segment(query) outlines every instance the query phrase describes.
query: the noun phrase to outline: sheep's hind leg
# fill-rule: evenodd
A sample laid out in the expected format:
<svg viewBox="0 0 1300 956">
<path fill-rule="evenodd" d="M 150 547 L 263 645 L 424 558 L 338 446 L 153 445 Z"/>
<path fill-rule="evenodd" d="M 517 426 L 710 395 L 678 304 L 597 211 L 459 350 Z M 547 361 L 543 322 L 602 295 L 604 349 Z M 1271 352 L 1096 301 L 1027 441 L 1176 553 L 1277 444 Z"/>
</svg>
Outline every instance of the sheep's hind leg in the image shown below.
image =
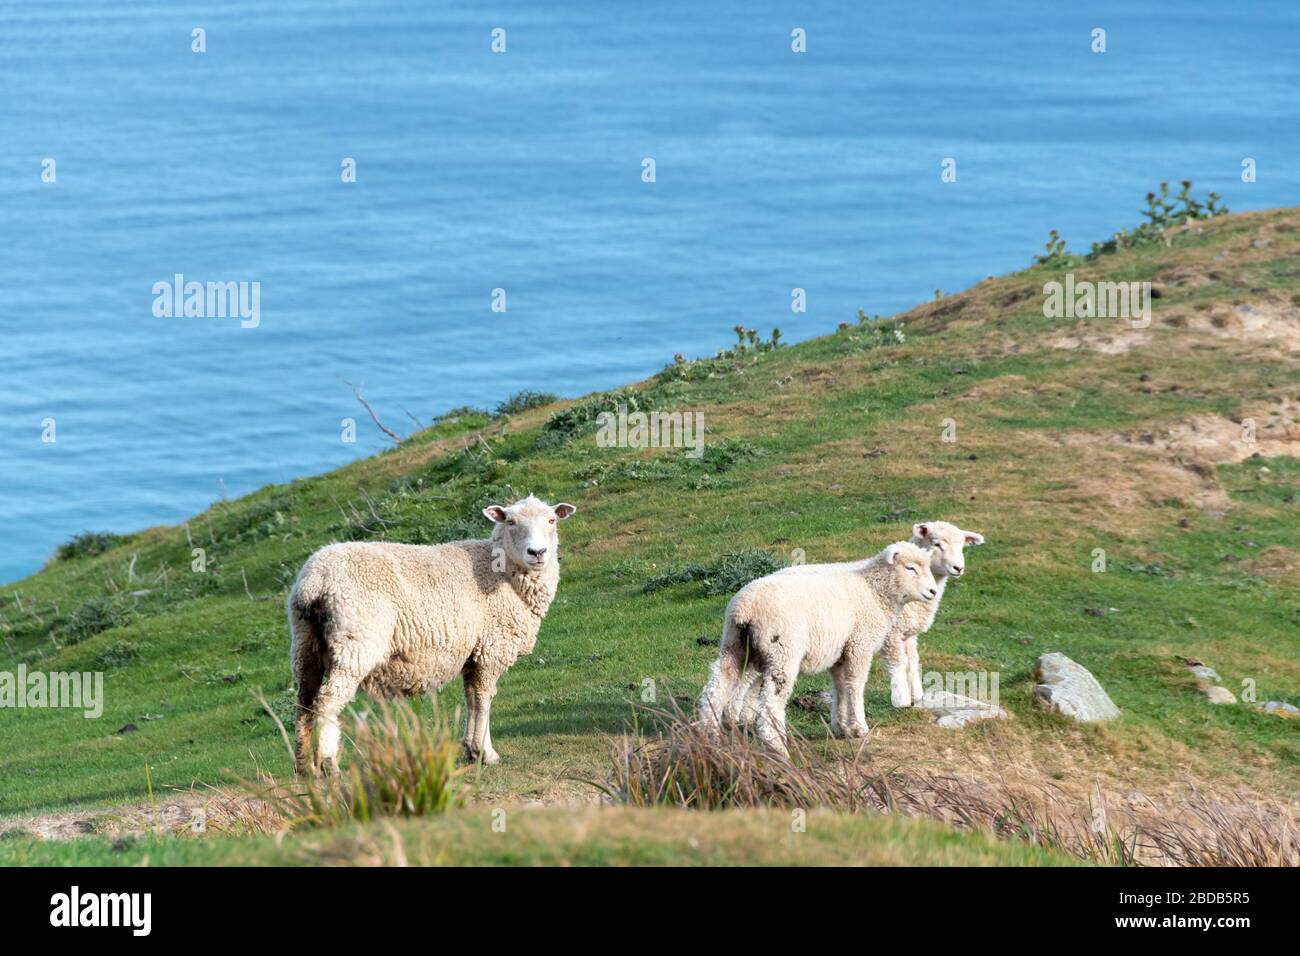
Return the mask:
<svg viewBox="0 0 1300 956">
<path fill-rule="evenodd" d="M 846 680 L 846 669 L 842 661 L 833 666 L 830 671 L 832 681 L 831 694 L 830 723 L 832 735 L 836 737 L 846 736 L 845 731 L 851 724 L 853 717 L 849 686 Z"/>
<path fill-rule="evenodd" d="M 312 739 L 314 730 L 316 701 L 321 688 L 322 680 L 322 668 L 317 667 L 303 670 L 299 675 L 295 711 L 295 730 L 294 773 L 301 775 L 307 773 L 312 764 Z"/>
<path fill-rule="evenodd" d="M 757 698 L 756 690 L 762 676 L 756 668 L 752 666 L 744 672 L 725 709 L 725 717 L 732 726 L 741 727 L 752 724 L 756 716 Z"/>
<path fill-rule="evenodd" d="M 295 717 L 294 773 L 300 775 L 307 773 L 312 765 L 312 742 L 315 720 L 316 701 L 322 685 L 324 666 L 308 622 L 294 616 L 292 623 L 294 635 L 292 664 L 296 686 Z"/>
<path fill-rule="evenodd" d="M 320 728 L 316 757 L 312 767 L 316 772 L 337 773 L 341 734 L 339 718 L 359 687 L 362 677 L 351 670 L 335 666 L 329 672 L 316 699 L 316 721 Z"/>
</svg>

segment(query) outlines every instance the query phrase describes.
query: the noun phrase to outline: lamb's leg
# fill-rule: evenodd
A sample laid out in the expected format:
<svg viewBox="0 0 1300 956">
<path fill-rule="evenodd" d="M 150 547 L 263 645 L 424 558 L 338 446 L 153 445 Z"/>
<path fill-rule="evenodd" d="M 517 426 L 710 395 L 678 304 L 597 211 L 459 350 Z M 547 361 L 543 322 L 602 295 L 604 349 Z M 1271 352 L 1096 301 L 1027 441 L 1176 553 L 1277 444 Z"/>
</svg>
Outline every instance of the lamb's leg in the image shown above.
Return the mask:
<svg viewBox="0 0 1300 956">
<path fill-rule="evenodd" d="M 870 656 L 858 656 L 846 659 L 840 666 L 842 670 L 843 692 L 845 700 L 844 707 L 845 715 L 842 719 L 842 735 L 849 738 L 858 738 L 867 736 L 869 730 L 865 716 L 864 695 L 871 662 Z"/>
<path fill-rule="evenodd" d="M 830 722 L 832 735 L 836 737 L 845 736 L 845 730 L 852 725 L 853 717 L 849 685 L 846 680 L 846 667 L 842 661 L 831 667 L 830 672 L 832 680 L 831 697 L 831 718 Z"/>
<path fill-rule="evenodd" d="M 907 666 L 907 671 L 912 707 L 923 707 L 923 699 L 924 695 L 919 663 L 918 636 L 913 636 L 906 642 Z"/>
<path fill-rule="evenodd" d="M 791 664 L 780 663 L 779 668 L 765 669 L 758 688 L 759 698 L 756 717 L 756 733 L 762 743 L 782 756 L 789 757 L 786 742 L 786 707 L 798 674 L 798 661 Z"/>
<path fill-rule="evenodd" d="M 885 658 L 889 676 L 892 707 L 910 707 L 913 701 L 909 672 L 909 663 L 906 648 L 906 642 L 898 635 L 890 634 L 882 646 L 882 652 Z"/>
<path fill-rule="evenodd" d="M 293 633 L 292 662 L 296 686 L 294 772 L 300 775 L 308 772 L 311 761 L 316 702 L 322 684 L 324 665 L 309 622 L 292 615 L 291 622 Z"/>
<path fill-rule="evenodd" d="M 725 717 L 732 726 L 741 727 L 751 724 L 755 717 L 757 698 L 756 690 L 762 676 L 756 668 L 750 667 L 742 675 L 725 709 Z"/>
<path fill-rule="evenodd" d="M 363 678 L 350 669 L 335 665 L 329 672 L 316 699 L 316 720 L 320 728 L 316 757 L 312 768 L 318 772 L 337 773 L 341 731 L 338 718 L 354 696 Z"/>
<path fill-rule="evenodd" d="M 697 719 L 703 727 L 716 730 L 720 725 L 724 715 L 731 717 L 735 708 L 739 706 L 736 702 L 737 692 L 746 685 L 749 675 L 745 669 L 746 648 L 748 637 L 748 625 L 738 625 L 728 617 L 724 624 L 719 656 L 710 669 L 710 674 L 697 703 Z"/>
<path fill-rule="evenodd" d="M 489 723 L 491 703 L 495 695 L 498 675 L 485 673 L 477 667 L 468 682 L 474 686 L 472 692 L 467 695 L 467 700 L 472 696 L 472 710 L 467 725 L 467 734 L 464 744 L 467 757 L 475 761 L 481 760 L 484 764 L 495 764 L 501 759 L 492 747 Z"/>
</svg>

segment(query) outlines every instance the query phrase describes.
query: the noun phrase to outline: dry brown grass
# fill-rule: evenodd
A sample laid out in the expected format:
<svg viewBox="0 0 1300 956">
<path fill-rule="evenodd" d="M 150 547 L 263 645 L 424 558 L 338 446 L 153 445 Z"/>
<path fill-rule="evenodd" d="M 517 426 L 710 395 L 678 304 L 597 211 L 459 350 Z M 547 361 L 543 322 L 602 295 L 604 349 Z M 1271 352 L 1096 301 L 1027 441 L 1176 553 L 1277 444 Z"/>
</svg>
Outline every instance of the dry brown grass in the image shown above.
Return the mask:
<svg viewBox="0 0 1300 956">
<path fill-rule="evenodd" d="M 673 806 L 705 811 L 747 807 L 828 808 L 847 813 L 890 813 L 936 820 L 958 828 L 1017 840 L 1098 863 L 1153 866 L 1300 866 L 1300 831 L 1295 807 L 1244 795 L 1224 799 L 1193 788 L 1176 800 L 1120 800 L 1096 785 L 1085 798 L 1037 774 L 1011 771 L 987 778 L 932 770 L 881 766 L 867 756 L 865 746 L 826 755 L 804 741 L 793 740 L 789 760 L 764 751 L 737 729 L 713 736 L 674 709 L 649 712 L 655 733 L 636 728 L 615 743 L 613 775 L 601 788 L 613 801 L 630 806 Z"/>
</svg>

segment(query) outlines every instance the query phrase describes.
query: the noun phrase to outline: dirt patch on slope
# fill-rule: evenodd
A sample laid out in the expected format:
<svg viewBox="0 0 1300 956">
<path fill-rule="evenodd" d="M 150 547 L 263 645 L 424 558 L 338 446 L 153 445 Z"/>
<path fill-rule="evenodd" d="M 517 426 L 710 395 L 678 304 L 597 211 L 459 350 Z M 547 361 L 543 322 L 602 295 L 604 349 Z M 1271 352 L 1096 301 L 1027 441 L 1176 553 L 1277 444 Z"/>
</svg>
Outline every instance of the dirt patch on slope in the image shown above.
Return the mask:
<svg viewBox="0 0 1300 956">
<path fill-rule="evenodd" d="M 152 830 L 164 830 L 170 832 L 194 827 L 202 818 L 202 805 L 197 802 L 181 802 L 177 801 L 155 805 L 70 811 L 0 820 L 0 837 L 21 836 L 33 836 L 47 840 L 61 840 L 96 834 L 112 836 L 141 835 Z"/>
<path fill-rule="evenodd" d="M 1073 490 L 1085 498 L 1095 496 L 1109 507 L 1122 509 L 1140 503 L 1154 503 L 1172 498 L 1202 507 L 1225 508 L 1231 503 L 1216 474 L 1217 465 L 1240 462 L 1255 455 L 1300 457 L 1300 403 L 1284 398 L 1272 405 L 1254 409 L 1238 421 L 1215 415 L 1199 415 L 1163 428 L 1112 433 L 1070 432 L 1059 435 L 1058 442 L 1083 452 Z"/>
<path fill-rule="evenodd" d="M 1247 565 L 1252 572 L 1267 576 L 1285 577 L 1300 581 L 1300 550 L 1283 546 L 1271 546 L 1264 549 L 1254 558 L 1249 561 Z"/>
<path fill-rule="evenodd" d="M 1249 343 L 1274 343 L 1284 355 L 1294 356 L 1300 353 L 1300 308 L 1292 303 L 1266 299 L 1259 299 L 1251 302 L 1230 305 L 1217 303 L 1207 310 L 1193 312 L 1186 320 L 1186 328 Z"/>
<path fill-rule="evenodd" d="M 1084 349 L 1111 356 L 1123 354 L 1135 347 L 1148 344 L 1151 340 L 1151 333 L 1147 331 L 1121 328 L 1108 331 L 1080 324 L 1068 333 L 1061 333 L 1047 340 L 1047 344 L 1052 348 L 1073 350 Z"/>
</svg>

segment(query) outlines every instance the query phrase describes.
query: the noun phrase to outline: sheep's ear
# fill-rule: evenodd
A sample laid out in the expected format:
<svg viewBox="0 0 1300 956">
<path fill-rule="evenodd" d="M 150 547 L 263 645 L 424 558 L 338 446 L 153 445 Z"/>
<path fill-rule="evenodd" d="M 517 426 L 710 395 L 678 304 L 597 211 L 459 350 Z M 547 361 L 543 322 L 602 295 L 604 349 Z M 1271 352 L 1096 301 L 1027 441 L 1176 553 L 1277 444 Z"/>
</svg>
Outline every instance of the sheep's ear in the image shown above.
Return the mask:
<svg viewBox="0 0 1300 956">
<path fill-rule="evenodd" d="M 930 530 L 927 524 L 915 524 L 913 527 L 913 537 L 921 539 L 928 539 L 930 536 Z"/>
<path fill-rule="evenodd" d="M 885 556 L 886 563 L 893 564 L 897 563 L 899 551 L 897 545 L 891 545 L 886 549 Z"/>
<path fill-rule="evenodd" d="M 558 503 L 553 509 L 557 518 L 562 519 L 569 517 L 576 512 L 576 507 L 568 503 Z"/>
<path fill-rule="evenodd" d="M 982 545 L 985 539 L 981 534 L 974 532 L 964 531 L 965 543 L 969 545 Z"/>
<path fill-rule="evenodd" d="M 505 521 L 507 517 L 505 510 L 502 506 L 497 505 L 493 505 L 483 509 L 482 514 L 495 523 L 499 523 Z"/>
</svg>

